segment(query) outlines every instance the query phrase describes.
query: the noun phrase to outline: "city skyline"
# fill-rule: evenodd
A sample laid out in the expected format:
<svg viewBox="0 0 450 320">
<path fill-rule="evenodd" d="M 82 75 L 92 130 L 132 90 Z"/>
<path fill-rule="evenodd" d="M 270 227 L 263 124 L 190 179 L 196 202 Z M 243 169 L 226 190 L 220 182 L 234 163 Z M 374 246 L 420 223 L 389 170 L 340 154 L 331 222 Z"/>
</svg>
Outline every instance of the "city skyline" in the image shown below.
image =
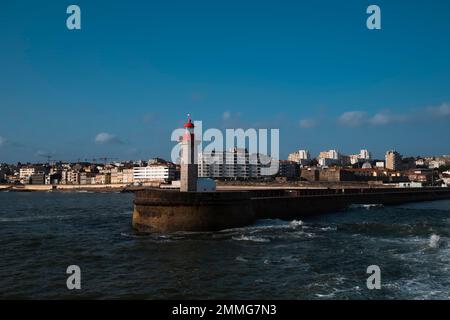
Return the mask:
<svg viewBox="0 0 450 320">
<path fill-rule="evenodd" d="M 280 128 L 280 158 L 286 159 L 289 153 L 299 149 L 308 149 L 313 155 L 332 148 L 348 155 L 368 148 L 376 158 L 383 158 L 386 150 L 395 149 L 405 156 L 443 155 L 450 152 L 444 138 L 450 135 L 450 44 L 444 31 L 450 29 L 450 21 L 445 17 L 450 8 L 448 1 L 434 1 L 425 5 L 420 1 L 410 1 L 406 12 L 403 3 L 378 1 L 382 14 L 382 30 L 370 31 L 365 27 L 367 3 L 328 1 L 318 3 L 258 2 L 258 7 L 233 1 L 210 3 L 206 1 L 191 2 L 107 4 L 97 1 L 78 1 L 83 17 L 82 30 L 70 31 L 65 27 L 66 4 L 52 4 L 48 1 L 27 4 L 8 1 L 0 14 L 0 34 L 7 46 L 0 53 L 0 162 L 43 162 L 48 154 L 54 159 L 69 160 L 107 156 L 122 159 L 142 159 L 160 156 L 168 159 L 174 143 L 169 140 L 173 128 L 181 127 L 188 111 L 196 119 L 213 128 Z"/>
</svg>

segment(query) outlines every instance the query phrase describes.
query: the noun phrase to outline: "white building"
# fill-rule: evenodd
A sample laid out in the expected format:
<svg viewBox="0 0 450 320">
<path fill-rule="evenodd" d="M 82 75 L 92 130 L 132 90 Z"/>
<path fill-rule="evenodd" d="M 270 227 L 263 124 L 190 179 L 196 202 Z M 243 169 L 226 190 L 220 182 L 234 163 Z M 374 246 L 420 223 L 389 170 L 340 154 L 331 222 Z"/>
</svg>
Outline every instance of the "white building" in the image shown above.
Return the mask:
<svg viewBox="0 0 450 320">
<path fill-rule="evenodd" d="M 198 176 L 203 177 L 229 179 L 244 179 L 257 178 L 261 177 L 261 169 L 263 166 L 261 162 L 265 162 L 261 161 L 264 157 L 258 154 L 249 154 L 246 149 L 238 148 L 235 147 L 227 151 L 214 151 L 207 153 L 199 153 L 198 158 Z"/>
<path fill-rule="evenodd" d="M 165 164 L 158 164 L 142 167 L 133 167 L 133 182 L 152 182 L 156 181 L 163 182 L 169 182 L 175 179 L 176 169 L 175 165 L 171 163 Z"/>
<path fill-rule="evenodd" d="M 437 169 L 442 166 L 445 166 L 446 165 L 446 161 L 442 160 L 433 160 L 429 162 L 428 167 L 431 169 Z"/>
<path fill-rule="evenodd" d="M 366 149 L 361 149 L 359 154 L 350 155 L 350 162 L 352 165 L 358 163 L 363 163 L 371 160 L 371 153 Z"/>
<path fill-rule="evenodd" d="M 332 150 L 320 152 L 318 159 L 317 159 L 320 166 L 324 167 L 340 163 L 340 160 L 341 156 L 337 150 L 332 149 Z"/>
<path fill-rule="evenodd" d="M 338 164 L 338 160 L 329 158 L 319 158 L 318 161 L 319 166 L 325 167 L 329 167 L 327 166 Z"/>
<path fill-rule="evenodd" d="M 446 171 L 442 173 L 442 177 L 445 184 L 450 187 L 450 171 Z"/>
<path fill-rule="evenodd" d="M 305 160 L 309 161 L 310 159 L 310 154 L 308 150 L 298 150 L 298 151 L 291 153 L 288 155 L 288 159 L 289 161 L 293 161 L 298 163 L 302 161 L 300 160 Z"/>
<path fill-rule="evenodd" d="M 384 168 L 385 166 L 385 162 L 383 161 L 378 161 L 375 163 L 375 167 L 378 168 Z"/>
<path fill-rule="evenodd" d="M 19 171 L 19 176 L 20 180 L 24 180 L 29 179 L 30 176 L 35 173 L 35 168 L 29 167 L 21 167 Z"/>
<path fill-rule="evenodd" d="M 339 160 L 340 156 L 339 152 L 336 150 L 329 150 L 328 152 L 328 156 L 326 158 L 328 159 Z"/>
<path fill-rule="evenodd" d="M 80 182 L 80 173 L 74 170 L 63 170 L 61 173 L 62 177 L 61 182 L 64 184 L 79 184 Z"/>
<path fill-rule="evenodd" d="M 288 157 L 288 161 L 293 161 L 297 163 L 302 166 L 307 165 L 309 164 L 311 160 L 310 158 L 310 154 L 308 150 L 299 150 L 297 151 L 289 154 Z"/>
<path fill-rule="evenodd" d="M 371 160 L 371 153 L 366 149 L 361 149 L 359 155 L 360 159 L 367 160 Z"/>
<path fill-rule="evenodd" d="M 416 160 L 415 163 L 416 166 L 425 166 L 426 164 L 426 163 L 425 159 L 420 158 Z"/>
</svg>

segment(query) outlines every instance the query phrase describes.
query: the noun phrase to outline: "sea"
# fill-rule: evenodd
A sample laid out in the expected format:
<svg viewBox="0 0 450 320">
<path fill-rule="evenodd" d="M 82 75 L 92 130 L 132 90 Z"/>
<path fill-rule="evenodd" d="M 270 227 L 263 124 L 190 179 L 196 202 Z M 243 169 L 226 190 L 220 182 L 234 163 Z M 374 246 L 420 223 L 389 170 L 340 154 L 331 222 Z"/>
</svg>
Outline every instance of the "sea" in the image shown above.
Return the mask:
<svg viewBox="0 0 450 320">
<path fill-rule="evenodd" d="M 339 299 L 450 299 L 450 200 L 415 203 L 386 207 L 374 204 L 353 206 L 345 211 L 289 221 L 275 220 L 260 220 L 251 226 L 212 232 L 180 232 L 168 234 L 143 234 L 135 232 L 131 227 L 133 194 L 122 193 L 58 192 L 0 192 L 0 298 L 5 299 Z M 72 265 L 79 266 L 81 289 L 72 291 L 67 288 L 67 268 Z M 368 289 L 367 280 L 372 274 L 367 272 L 368 266 L 379 266 L 380 289 Z"/>
</svg>

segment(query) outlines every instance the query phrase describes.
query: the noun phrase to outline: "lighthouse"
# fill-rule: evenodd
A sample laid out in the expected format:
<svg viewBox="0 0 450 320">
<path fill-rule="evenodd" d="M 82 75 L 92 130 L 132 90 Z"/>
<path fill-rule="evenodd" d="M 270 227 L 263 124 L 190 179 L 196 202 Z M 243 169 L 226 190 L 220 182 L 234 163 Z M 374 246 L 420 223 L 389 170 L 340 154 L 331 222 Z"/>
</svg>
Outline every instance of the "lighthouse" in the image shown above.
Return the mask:
<svg viewBox="0 0 450 320">
<path fill-rule="evenodd" d="M 180 192 L 193 192 L 197 191 L 198 164 L 197 163 L 197 145 L 195 140 L 194 131 L 194 125 L 189 114 L 188 115 L 188 120 L 184 125 L 185 131 L 181 141 L 181 159 L 180 164 L 181 168 L 180 177 Z"/>
</svg>

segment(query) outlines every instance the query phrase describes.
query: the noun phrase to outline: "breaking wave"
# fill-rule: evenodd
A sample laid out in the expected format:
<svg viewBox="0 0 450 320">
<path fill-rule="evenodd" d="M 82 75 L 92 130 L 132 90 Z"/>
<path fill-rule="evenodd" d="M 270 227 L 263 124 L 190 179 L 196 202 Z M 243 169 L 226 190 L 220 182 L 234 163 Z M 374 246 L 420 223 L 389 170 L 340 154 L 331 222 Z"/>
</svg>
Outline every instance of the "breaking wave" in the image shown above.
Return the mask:
<svg viewBox="0 0 450 320">
<path fill-rule="evenodd" d="M 429 247 L 432 248 L 437 248 L 439 245 L 440 240 L 440 236 L 435 234 L 433 234 L 430 236 L 429 243 Z"/>
<path fill-rule="evenodd" d="M 294 220 L 290 222 L 289 225 L 291 227 L 295 228 L 299 226 L 303 226 L 304 224 L 304 222 L 300 220 Z"/>
<path fill-rule="evenodd" d="M 353 204 L 348 208 L 353 209 L 358 209 L 362 208 L 368 210 L 383 208 L 384 207 L 383 204 Z"/>
<path fill-rule="evenodd" d="M 253 242 L 266 243 L 270 242 L 270 239 L 260 237 L 252 236 L 248 236 L 243 235 L 239 236 L 233 236 L 232 239 L 238 241 L 249 241 Z"/>
</svg>

